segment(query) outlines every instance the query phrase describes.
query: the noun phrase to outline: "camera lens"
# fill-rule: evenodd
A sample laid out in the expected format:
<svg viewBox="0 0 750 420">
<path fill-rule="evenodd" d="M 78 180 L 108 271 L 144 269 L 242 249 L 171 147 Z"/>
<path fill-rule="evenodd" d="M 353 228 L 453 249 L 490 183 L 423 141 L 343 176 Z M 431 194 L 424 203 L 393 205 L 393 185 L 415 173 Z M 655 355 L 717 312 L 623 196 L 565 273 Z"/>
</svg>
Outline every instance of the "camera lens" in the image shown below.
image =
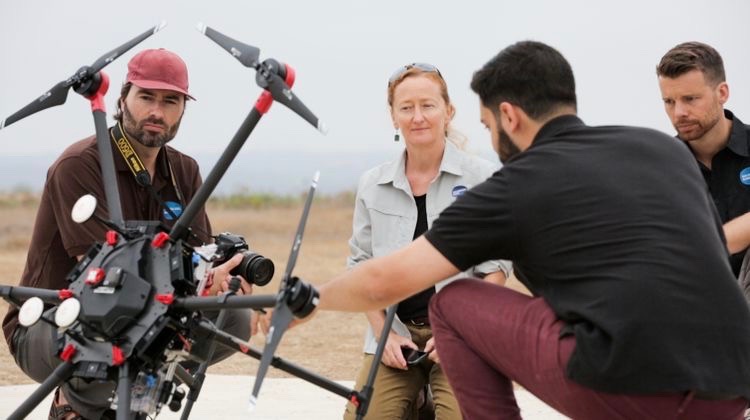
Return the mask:
<svg viewBox="0 0 750 420">
<path fill-rule="evenodd" d="M 229 273 L 233 275 L 240 275 L 252 284 L 263 286 L 269 283 L 273 276 L 275 269 L 273 262 L 259 254 L 247 251 L 243 253 L 243 258 L 241 263 Z"/>
</svg>

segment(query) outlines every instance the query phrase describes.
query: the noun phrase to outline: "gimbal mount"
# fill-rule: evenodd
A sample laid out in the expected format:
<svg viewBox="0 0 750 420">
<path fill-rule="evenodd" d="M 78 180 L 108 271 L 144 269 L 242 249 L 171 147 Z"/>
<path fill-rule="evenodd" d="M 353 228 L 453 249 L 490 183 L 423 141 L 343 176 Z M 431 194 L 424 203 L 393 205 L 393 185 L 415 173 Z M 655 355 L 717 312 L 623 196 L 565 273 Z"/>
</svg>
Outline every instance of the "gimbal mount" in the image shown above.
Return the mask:
<svg viewBox="0 0 750 420">
<path fill-rule="evenodd" d="M 264 90 L 204 182 L 171 229 L 153 221 L 123 221 L 103 98 L 108 88 L 108 77 L 101 70 L 119 56 L 164 27 L 163 22 L 103 56 L 90 66 L 85 66 L 34 101 L 0 123 L 0 129 L 46 108 L 64 104 L 70 87 L 91 101 L 110 220 L 94 219 L 110 228 L 103 242 L 92 247 L 67 277 L 70 286 L 61 290 L 0 286 L 0 297 L 20 307 L 19 324 L 28 327 L 39 321 L 53 324 L 58 330 L 58 356 L 62 361 L 51 375 L 11 414 L 10 419 L 22 419 L 56 387 L 71 377 L 116 382 L 117 420 L 123 420 L 157 414 L 165 403 L 177 412 L 184 394 L 175 386 L 179 381 L 191 388 L 182 418 L 186 419 L 200 392 L 207 366 L 213 354 L 215 343 L 261 360 L 250 400 L 251 407 L 255 405 L 268 366 L 273 366 L 351 400 L 356 405 L 359 419 L 366 413 L 377 363 L 373 367 L 367 384 L 360 393 L 274 356 L 282 336 L 294 317 L 306 317 L 317 305 L 317 290 L 292 274 L 318 179 L 317 173 L 312 182 L 278 293 L 274 295 L 236 296 L 232 292 L 213 297 L 202 297 L 194 268 L 195 249 L 187 243 L 191 224 L 261 118 L 269 109 L 274 100 L 282 103 L 322 132 L 326 128 L 291 90 L 295 77 L 293 68 L 272 59 L 259 62 L 259 49 L 236 41 L 200 23 L 198 29 L 245 65 L 256 70 L 256 82 Z M 224 308 L 256 308 L 275 308 L 263 352 L 256 350 L 246 341 L 223 332 Z M 96 206 L 96 199 L 84 198 L 73 208 L 74 221 L 88 223 Z M 146 398 L 131 401 L 134 383 L 141 384 L 145 373 L 147 384 L 157 380 L 161 385 Z M 212 340 L 204 354 L 191 353 L 192 345 L 201 333 Z M 199 362 L 197 372 L 191 375 L 179 363 L 186 361 Z M 216 325 L 201 313 L 205 310 L 220 310 Z M 376 352 L 377 361 L 382 355 L 384 340 Z M 57 305 L 45 313 L 44 304 Z M 233 281 L 232 290 L 237 291 L 238 283 Z"/>
</svg>

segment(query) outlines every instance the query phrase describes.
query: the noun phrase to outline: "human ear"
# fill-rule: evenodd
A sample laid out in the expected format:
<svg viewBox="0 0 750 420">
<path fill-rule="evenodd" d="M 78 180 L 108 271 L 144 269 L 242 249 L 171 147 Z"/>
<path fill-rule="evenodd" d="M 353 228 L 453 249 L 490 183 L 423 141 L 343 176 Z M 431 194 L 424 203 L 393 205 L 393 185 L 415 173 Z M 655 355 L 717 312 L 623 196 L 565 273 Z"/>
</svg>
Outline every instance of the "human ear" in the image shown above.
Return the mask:
<svg viewBox="0 0 750 420">
<path fill-rule="evenodd" d="M 727 83 L 726 82 L 722 82 L 718 85 L 717 89 L 719 100 L 722 105 L 728 101 L 729 97 L 729 87 Z"/>
<path fill-rule="evenodd" d="M 519 129 L 520 123 L 520 115 L 517 110 L 515 106 L 514 106 L 508 102 L 502 102 L 498 105 L 499 109 L 500 121 L 501 126 L 505 131 L 510 133 L 514 132 Z"/>
</svg>

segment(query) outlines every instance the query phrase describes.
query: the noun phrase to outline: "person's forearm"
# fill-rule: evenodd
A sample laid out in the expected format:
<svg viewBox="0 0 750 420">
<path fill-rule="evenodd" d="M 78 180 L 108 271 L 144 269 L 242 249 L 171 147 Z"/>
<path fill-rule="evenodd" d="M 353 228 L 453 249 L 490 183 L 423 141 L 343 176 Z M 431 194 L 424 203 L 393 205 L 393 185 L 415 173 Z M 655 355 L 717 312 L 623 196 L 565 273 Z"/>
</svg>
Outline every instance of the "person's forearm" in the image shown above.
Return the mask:
<svg viewBox="0 0 750 420">
<path fill-rule="evenodd" d="M 376 340 L 380 340 L 380 334 L 382 330 L 385 323 L 385 315 L 384 311 L 380 310 L 374 311 L 369 311 L 365 313 L 367 320 L 371 327 L 376 338 Z"/>
<path fill-rule="evenodd" d="M 381 296 L 377 296 L 373 290 L 378 287 L 369 287 L 378 282 L 381 271 L 378 267 L 378 261 L 369 260 L 359 264 L 330 281 L 319 288 L 320 298 L 318 308 L 322 310 L 355 311 L 372 311 L 381 309 L 387 306 L 387 301 Z"/>
<path fill-rule="evenodd" d="M 365 261 L 320 287 L 319 309 L 326 310 L 353 311 L 370 311 L 384 308 L 433 285 L 439 281 L 457 273 L 459 270 L 446 259 L 425 238 L 421 237 L 405 247 L 389 255 Z"/>
<path fill-rule="evenodd" d="M 731 220 L 723 225 L 725 235 L 729 252 L 733 254 L 740 252 L 746 249 L 750 246 L 750 211 L 736 218 Z"/>
</svg>

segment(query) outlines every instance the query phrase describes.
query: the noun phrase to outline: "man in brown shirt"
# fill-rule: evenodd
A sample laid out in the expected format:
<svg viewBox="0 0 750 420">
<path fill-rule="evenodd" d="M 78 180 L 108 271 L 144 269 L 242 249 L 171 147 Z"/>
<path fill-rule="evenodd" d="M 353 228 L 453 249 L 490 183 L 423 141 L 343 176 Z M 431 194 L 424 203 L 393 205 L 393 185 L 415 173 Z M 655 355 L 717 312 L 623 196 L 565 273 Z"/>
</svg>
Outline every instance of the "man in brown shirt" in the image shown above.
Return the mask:
<svg viewBox="0 0 750 420">
<path fill-rule="evenodd" d="M 127 78 L 117 104 L 116 125 L 110 128 L 110 136 L 120 150 L 112 148 L 124 220 L 140 220 L 159 221 L 170 227 L 202 183 L 197 162 L 166 144 L 176 136 L 188 99 L 193 99 L 188 92 L 187 65 L 175 54 L 163 49 L 142 51 L 129 62 Z M 77 224 L 71 218 L 71 210 L 76 200 L 85 194 L 94 194 L 99 204 L 97 215 L 104 219 L 108 219 L 96 137 L 92 136 L 69 146 L 49 169 L 36 220 L 24 271 L 20 282 L 21 286 L 60 289 L 67 288 L 66 276 L 91 245 L 105 239 L 106 226 L 93 221 Z M 3 322 L 5 337 L 19 367 L 34 380 L 42 382 L 60 362 L 53 338 L 56 334 L 51 326 L 40 322 L 28 328 L 17 325 L 18 309 L 11 307 Z M 51 413 L 64 419 L 77 413 L 85 418 L 100 418 L 109 405 L 108 399 L 114 387 L 73 378 L 61 386 L 62 393 L 57 392 Z M 223 329 L 246 340 L 250 335 L 250 310 L 230 310 Z M 191 246 L 211 242 L 211 227 L 204 208 L 200 210 L 192 224 Z M 242 257 L 238 255 L 214 270 L 213 294 L 227 289 L 230 270 L 240 263 Z M 251 285 L 243 281 L 239 293 L 251 293 Z M 217 359 L 225 358 L 232 352 L 217 349 Z M 133 165 L 133 155 L 141 161 Z M 68 412 L 61 408 L 69 404 Z"/>
</svg>

